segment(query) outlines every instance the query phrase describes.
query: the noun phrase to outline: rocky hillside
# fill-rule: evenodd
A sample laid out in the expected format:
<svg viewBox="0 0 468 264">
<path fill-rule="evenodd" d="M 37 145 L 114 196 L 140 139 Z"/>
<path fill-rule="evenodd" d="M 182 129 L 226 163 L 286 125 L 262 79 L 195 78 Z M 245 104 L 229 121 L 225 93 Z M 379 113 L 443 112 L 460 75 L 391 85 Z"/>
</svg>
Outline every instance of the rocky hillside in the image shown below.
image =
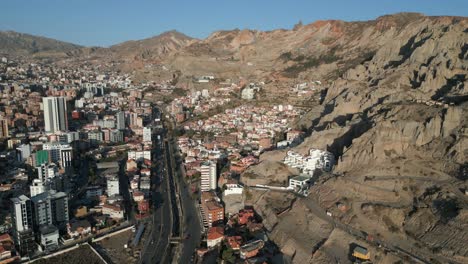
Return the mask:
<svg viewBox="0 0 468 264">
<path fill-rule="evenodd" d="M 468 162 L 468 80 L 468 19 L 456 17 L 426 17 L 415 14 L 398 14 L 367 22 L 347 23 L 334 21 L 318 22 L 327 37 L 317 33 L 306 42 L 317 44 L 308 48 L 294 50 L 279 57 L 288 65 L 279 71 L 288 76 L 321 78 L 329 83 L 323 103 L 312 110 L 315 115 L 307 115 L 304 121 L 310 126 L 310 136 L 294 150 L 304 153 L 311 148 L 326 149 L 334 153 L 339 161 L 331 177 L 322 176 L 307 198 L 300 198 L 290 207 L 289 211 L 278 216 L 270 206 L 276 201 L 265 201 L 266 195 L 259 195 L 252 199 L 261 209 L 267 220 L 272 222 L 271 233 L 282 248 L 291 249 L 291 245 L 304 245 L 303 241 L 323 239 L 308 246 L 296 247 L 287 254 L 297 263 L 307 262 L 332 263 L 341 262 L 328 253 L 326 245 L 337 240 L 331 233 L 328 237 L 322 233 L 308 232 L 309 238 L 297 237 L 287 226 L 296 226 L 295 230 L 313 229 L 316 224 L 293 216 L 309 202 L 320 207 L 309 206 L 306 218 L 318 217 L 325 210 L 332 212 L 335 229 L 351 234 L 356 231 L 370 234 L 390 251 L 395 250 L 397 256 L 412 260 L 405 252 L 411 252 L 430 263 L 466 263 L 468 259 L 466 244 L 468 221 L 467 171 Z M 260 166 L 251 169 L 264 184 L 268 181 Z M 270 179 L 269 184 L 287 180 L 288 173 Z M 242 175 L 249 184 L 255 184 L 248 175 Z M 377 256 L 382 251 L 372 249 Z M 379 262 L 386 262 L 380 256 Z"/>
<path fill-rule="evenodd" d="M 0 31 L 0 54 L 6 54 L 15 56 L 36 55 L 49 56 L 64 55 L 68 52 L 82 48 L 81 46 L 52 39 L 43 37 L 36 36 L 10 31 Z"/>
<path fill-rule="evenodd" d="M 193 39 L 179 32 L 172 30 L 153 37 L 136 41 L 129 41 L 109 47 L 111 52 L 112 52 L 114 57 L 122 58 L 128 61 L 138 60 L 149 61 L 162 58 L 173 52 L 177 51 L 191 42 Z"/>
</svg>

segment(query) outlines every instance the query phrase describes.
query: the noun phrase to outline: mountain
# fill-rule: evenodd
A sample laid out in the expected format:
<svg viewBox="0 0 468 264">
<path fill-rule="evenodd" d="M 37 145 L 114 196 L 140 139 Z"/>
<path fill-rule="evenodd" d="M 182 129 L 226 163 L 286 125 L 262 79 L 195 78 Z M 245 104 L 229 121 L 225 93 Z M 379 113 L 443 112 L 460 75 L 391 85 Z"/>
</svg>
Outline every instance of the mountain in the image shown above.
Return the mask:
<svg viewBox="0 0 468 264">
<path fill-rule="evenodd" d="M 59 55 L 63 55 L 68 52 L 82 48 L 81 46 L 48 38 L 10 31 L 0 31 L 0 54 L 19 55 L 43 55 L 48 56 Z"/>
<path fill-rule="evenodd" d="M 348 260 L 335 258 L 337 249 L 345 251 L 357 233 L 370 234 L 372 241 L 359 241 L 372 250 L 375 260 L 380 263 L 393 263 L 398 261 L 390 254 L 383 254 L 376 245 L 384 244 L 386 249 L 407 257 L 406 262 L 416 260 L 404 252 L 411 252 L 430 263 L 466 263 L 468 259 L 466 240 L 468 236 L 468 199 L 465 193 L 468 188 L 468 79 L 468 19 L 463 17 L 432 17 L 406 13 L 381 17 L 375 20 L 362 22 L 322 21 L 298 27 L 294 30 L 255 33 L 254 44 L 247 44 L 231 54 L 240 54 L 242 49 L 249 50 L 241 60 L 262 62 L 262 66 L 255 69 L 266 77 L 282 81 L 273 85 L 265 94 L 281 98 L 280 102 L 285 103 L 289 86 L 304 80 L 319 80 L 325 83 L 322 99 L 301 121 L 309 136 L 292 150 L 305 155 L 310 148 L 324 149 L 333 153 L 337 159 L 333 174 L 320 176 L 307 197 L 299 198 L 256 191 L 251 192 L 244 203 L 255 205 L 266 222 L 270 236 L 295 263 L 336 263 Z M 262 155 L 260 164 L 251 168 L 241 176 L 241 181 L 250 185 L 260 184 L 269 185 L 287 181 L 291 171 L 279 169 L 286 152 L 274 151 Z M 318 207 L 328 211 L 340 225 L 331 224 L 326 215 L 322 216 Z M 263 54 L 269 44 L 270 54 Z"/>
<path fill-rule="evenodd" d="M 110 47 L 110 51 L 117 57 L 121 58 L 125 58 L 133 60 L 147 60 L 156 59 L 169 54 L 169 53 L 177 51 L 191 42 L 194 39 L 174 30 L 172 31 L 168 31 L 153 37 L 141 40 L 124 42 Z"/>
</svg>

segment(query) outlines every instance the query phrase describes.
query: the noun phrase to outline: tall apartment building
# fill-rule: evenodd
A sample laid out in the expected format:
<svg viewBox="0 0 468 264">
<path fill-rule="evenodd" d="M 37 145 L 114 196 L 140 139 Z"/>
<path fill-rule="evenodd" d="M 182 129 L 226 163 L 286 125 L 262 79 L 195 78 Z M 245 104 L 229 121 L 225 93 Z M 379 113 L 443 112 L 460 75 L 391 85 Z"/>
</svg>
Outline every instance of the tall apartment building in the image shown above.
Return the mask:
<svg viewBox="0 0 468 264">
<path fill-rule="evenodd" d="M 152 140 L 152 131 L 151 127 L 144 127 L 143 130 L 143 141 L 146 142 L 151 142 Z"/>
<path fill-rule="evenodd" d="M 125 129 L 126 125 L 125 127 L 125 112 L 121 111 L 116 114 L 116 129 L 122 130 Z"/>
<path fill-rule="evenodd" d="M 33 216 L 32 205 L 31 201 L 28 197 L 24 195 L 19 196 L 11 199 L 12 205 L 12 215 L 13 235 L 17 248 L 21 255 L 29 255 L 35 251 L 36 247 L 34 240 L 33 221 Z"/>
<path fill-rule="evenodd" d="M 9 136 L 8 125 L 7 119 L 0 117 L 0 138 L 7 138 Z"/>
<path fill-rule="evenodd" d="M 107 180 L 107 193 L 109 197 L 111 196 L 118 195 L 120 194 L 120 190 L 119 181 L 118 177 L 108 177 Z"/>
<path fill-rule="evenodd" d="M 201 164 L 200 171 L 201 169 L 201 191 L 206 191 L 215 190 L 217 187 L 217 170 L 216 163 L 211 161 L 209 161 Z"/>
<path fill-rule="evenodd" d="M 115 129 L 110 131 L 110 141 L 113 142 L 123 142 L 123 132 L 117 129 Z"/>
<path fill-rule="evenodd" d="M 65 192 L 57 192 L 53 190 L 49 190 L 31 198 L 32 203 L 33 215 L 33 219 L 34 229 L 37 230 L 44 226 L 54 225 L 61 230 L 65 230 L 69 220 L 68 202 L 68 198 Z"/>
<path fill-rule="evenodd" d="M 201 197 L 201 210 L 203 218 L 203 223 L 205 227 L 211 227 L 215 225 L 223 223 L 224 219 L 224 206 L 220 203 L 219 199 L 214 192 L 202 192 Z"/>
<path fill-rule="evenodd" d="M 45 131 L 49 133 L 54 133 L 58 131 L 64 131 L 68 130 L 67 109 L 67 105 L 65 97 L 43 97 L 44 122 L 45 126 Z"/>
</svg>

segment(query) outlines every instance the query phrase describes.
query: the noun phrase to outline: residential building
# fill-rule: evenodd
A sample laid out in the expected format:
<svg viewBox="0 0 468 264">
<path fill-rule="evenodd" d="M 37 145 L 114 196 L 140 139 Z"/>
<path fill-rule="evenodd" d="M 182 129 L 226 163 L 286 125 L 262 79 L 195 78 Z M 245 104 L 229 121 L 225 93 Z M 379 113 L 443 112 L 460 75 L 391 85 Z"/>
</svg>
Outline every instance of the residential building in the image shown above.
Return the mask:
<svg viewBox="0 0 468 264">
<path fill-rule="evenodd" d="M 53 163 L 49 164 L 42 164 L 36 168 L 38 175 L 38 180 L 42 183 L 44 184 L 49 180 L 53 178 L 57 175 L 58 171 L 58 170 L 57 166 Z"/>
<path fill-rule="evenodd" d="M 58 131 L 68 131 L 67 108 L 66 97 L 43 97 L 43 105 L 44 117 L 45 131 L 49 133 L 54 133 Z"/>
<path fill-rule="evenodd" d="M 129 161 L 131 159 L 138 161 L 141 161 L 145 159 L 150 160 L 151 160 L 151 151 L 149 150 L 145 150 L 141 151 L 128 151 L 128 157 Z"/>
<path fill-rule="evenodd" d="M 224 228 L 220 226 L 216 226 L 218 227 L 212 227 L 208 228 L 207 235 L 207 244 L 208 248 L 211 248 L 221 244 L 224 238 Z"/>
<path fill-rule="evenodd" d="M 152 131 L 151 127 L 144 127 L 143 130 L 143 142 L 151 142 L 152 140 Z"/>
<path fill-rule="evenodd" d="M 28 255 L 32 253 L 36 248 L 34 240 L 33 221 L 33 216 L 32 205 L 31 201 L 26 195 L 21 195 L 18 197 L 11 199 L 12 203 L 12 217 L 13 235 L 18 251 L 23 255 Z"/>
<path fill-rule="evenodd" d="M 206 191 L 215 190 L 217 187 L 217 170 L 216 163 L 211 161 L 207 161 L 207 162 L 202 163 L 200 168 L 201 176 L 201 191 L 205 192 Z"/>
<path fill-rule="evenodd" d="M 40 237 L 40 243 L 43 250 L 47 250 L 48 251 L 57 249 L 59 245 L 59 231 L 56 227 L 52 225 L 47 225 L 49 226 L 44 226 L 39 229 Z"/>
<path fill-rule="evenodd" d="M 296 153 L 292 151 L 288 151 L 286 156 L 284 160 L 284 163 L 289 166 L 300 169 L 304 174 L 308 174 L 309 176 L 313 176 L 315 169 L 321 169 L 325 171 L 331 171 L 332 168 L 335 162 L 334 156 L 331 152 L 315 149 L 310 149 L 308 156 L 304 156 L 300 154 Z"/>
<path fill-rule="evenodd" d="M 100 143 L 100 142 L 104 141 L 104 136 L 102 131 L 98 130 L 93 130 L 95 131 L 89 131 L 88 134 L 88 139 L 91 143 L 96 144 Z"/>
<path fill-rule="evenodd" d="M 103 215 L 107 215 L 111 218 L 116 220 L 120 220 L 124 218 L 124 209 L 117 205 L 105 204 L 102 207 L 102 213 Z"/>
<path fill-rule="evenodd" d="M 48 142 L 43 144 L 43 150 L 47 150 L 49 153 L 51 163 L 52 162 L 54 162 L 61 165 L 62 168 L 67 168 L 71 166 L 72 164 L 73 153 L 73 149 L 70 145 L 66 144 L 62 144 L 58 142 Z"/>
<path fill-rule="evenodd" d="M 116 114 L 116 129 L 122 130 L 125 129 L 126 125 L 125 127 L 125 112 L 121 111 Z"/>
<path fill-rule="evenodd" d="M 307 174 L 307 176 L 299 175 L 301 176 L 296 176 L 289 179 L 289 188 L 292 189 L 301 188 L 309 184 L 310 178 Z"/>
<path fill-rule="evenodd" d="M 241 93 L 241 98 L 247 100 L 251 100 L 255 98 L 255 89 L 254 89 L 250 87 L 247 87 L 243 89 Z"/>
<path fill-rule="evenodd" d="M 119 130 L 115 129 L 110 131 L 110 141 L 114 143 L 116 143 L 123 142 L 123 132 Z"/>
<path fill-rule="evenodd" d="M 239 250 L 241 245 L 243 241 L 241 236 L 230 236 L 225 240 L 227 240 L 227 244 L 234 250 Z"/>
<path fill-rule="evenodd" d="M 241 259 L 246 259 L 250 258 L 255 257 L 258 253 L 263 247 L 264 245 L 264 241 L 262 240 L 256 240 L 248 242 L 247 243 L 240 247 L 240 255 Z"/>
<path fill-rule="evenodd" d="M 211 226 L 224 222 L 224 208 L 214 193 L 210 192 L 202 192 L 201 205 L 201 211 L 202 213 L 204 226 L 209 227 L 213 227 Z"/>
<path fill-rule="evenodd" d="M 0 138 L 8 138 L 9 136 L 8 124 L 8 120 L 4 118 L 0 117 Z"/>
<path fill-rule="evenodd" d="M 107 177 L 106 183 L 107 187 L 107 192 L 108 196 L 120 195 L 120 191 L 119 180 L 117 176 L 112 176 L 114 177 Z"/>
<path fill-rule="evenodd" d="M 32 182 L 31 186 L 30 184 L 30 197 L 33 197 L 40 194 L 44 192 L 48 189 L 46 185 L 39 179 L 34 179 Z"/>
<path fill-rule="evenodd" d="M 86 189 L 86 198 L 94 200 L 94 199 L 98 200 L 99 198 L 103 193 L 103 189 L 99 186 L 91 186 Z"/>
<path fill-rule="evenodd" d="M 53 225 L 63 230 L 68 223 L 69 219 L 68 196 L 63 192 L 58 192 L 51 190 L 46 192 L 42 193 L 31 198 L 34 215 L 33 221 L 35 230 L 38 230 L 41 226 Z"/>
<path fill-rule="evenodd" d="M 68 224 L 67 227 L 67 231 L 69 236 L 73 238 L 75 238 L 81 236 L 85 236 L 91 233 L 91 225 L 88 220 L 79 220 Z"/>
<path fill-rule="evenodd" d="M 243 186 L 242 186 L 238 184 L 225 184 L 226 189 L 224 189 L 223 195 L 225 196 L 239 194 L 237 195 L 242 195 L 243 191 Z"/>
<path fill-rule="evenodd" d="M 22 162 L 29 158 L 31 154 L 32 149 L 30 144 L 22 144 L 16 148 L 17 152 L 17 159 Z"/>
</svg>

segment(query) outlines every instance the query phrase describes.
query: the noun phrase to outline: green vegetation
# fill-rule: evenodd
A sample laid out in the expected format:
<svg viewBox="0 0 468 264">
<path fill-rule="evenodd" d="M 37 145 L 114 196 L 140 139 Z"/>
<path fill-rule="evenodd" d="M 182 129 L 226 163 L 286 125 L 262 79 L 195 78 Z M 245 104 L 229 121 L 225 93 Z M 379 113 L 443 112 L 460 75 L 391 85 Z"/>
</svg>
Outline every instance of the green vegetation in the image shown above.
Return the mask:
<svg viewBox="0 0 468 264">
<path fill-rule="evenodd" d="M 236 257 L 235 259 L 234 252 L 231 248 L 226 248 L 222 253 L 222 259 L 228 263 L 235 263 Z"/>
</svg>

